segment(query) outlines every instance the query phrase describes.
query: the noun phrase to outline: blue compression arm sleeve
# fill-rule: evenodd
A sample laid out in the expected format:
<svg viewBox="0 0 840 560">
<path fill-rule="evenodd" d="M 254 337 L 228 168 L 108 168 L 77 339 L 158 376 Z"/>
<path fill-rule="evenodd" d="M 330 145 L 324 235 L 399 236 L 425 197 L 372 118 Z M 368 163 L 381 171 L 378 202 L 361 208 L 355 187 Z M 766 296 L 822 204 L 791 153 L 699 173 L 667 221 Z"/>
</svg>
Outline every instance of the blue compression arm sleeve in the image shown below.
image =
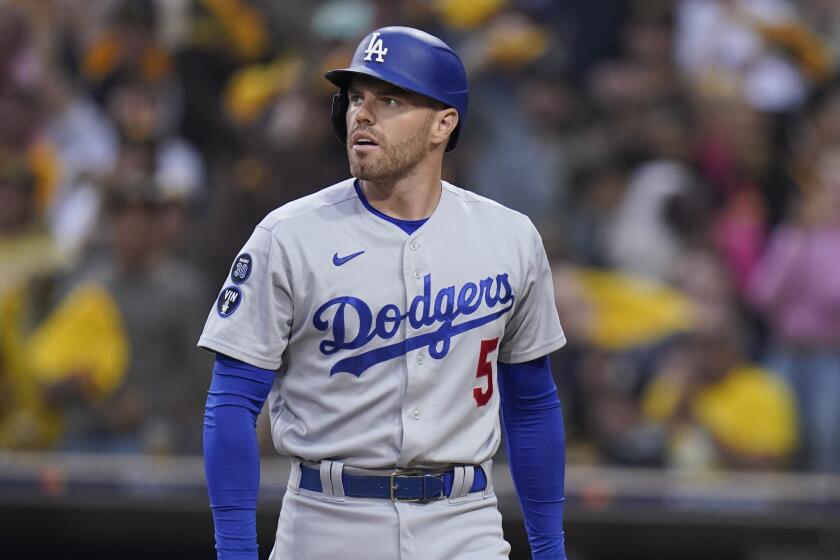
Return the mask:
<svg viewBox="0 0 840 560">
<path fill-rule="evenodd" d="M 565 560 L 563 524 L 565 457 L 565 440 L 561 407 L 547 356 L 529 362 L 517 364 L 498 363 L 498 381 L 510 469 L 522 509 L 533 560 Z"/>
<path fill-rule="evenodd" d="M 214 364 L 212 380 L 206 403 L 204 422 L 204 459 L 209 498 L 214 520 L 217 556 L 219 560 L 257 560 L 256 509 L 259 487 L 259 453 L 255 429 L 256 420 L 272 386 L 275 372 L 254 367 L 218 353 Z"/>
</svg>

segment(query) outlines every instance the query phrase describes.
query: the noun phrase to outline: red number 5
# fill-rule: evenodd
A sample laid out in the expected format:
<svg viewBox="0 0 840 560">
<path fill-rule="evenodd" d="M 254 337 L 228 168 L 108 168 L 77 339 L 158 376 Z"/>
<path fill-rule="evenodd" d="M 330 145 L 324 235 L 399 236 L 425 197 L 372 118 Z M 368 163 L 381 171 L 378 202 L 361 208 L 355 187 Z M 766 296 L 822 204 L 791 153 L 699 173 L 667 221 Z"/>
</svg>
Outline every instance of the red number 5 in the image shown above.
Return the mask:
<svg viewBox="0 0 840 560">
<path fill-rule="evenodd" d="M 486 405 L 492 397 L 493 391 L 492 365 L 487 359 L 488 354 L 497 349 L 499 337 L 492 339 L 482 340 L 476 375 L 477 378 L 487 377 L 487 389 L 484 391 L 478 387 L 473 388 L 473 395 L 478 407 Z"/>
</svg>

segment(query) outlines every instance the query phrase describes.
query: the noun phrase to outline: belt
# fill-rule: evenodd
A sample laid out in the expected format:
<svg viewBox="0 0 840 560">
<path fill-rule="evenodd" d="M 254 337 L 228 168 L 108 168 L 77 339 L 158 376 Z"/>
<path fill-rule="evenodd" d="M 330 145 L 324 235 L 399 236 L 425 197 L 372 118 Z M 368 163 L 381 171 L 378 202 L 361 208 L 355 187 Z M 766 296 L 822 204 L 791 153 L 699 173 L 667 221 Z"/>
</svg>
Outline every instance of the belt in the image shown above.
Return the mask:
<svg viewBox="0 0 840 560">
<path fill-rule="evenodd" d="M 405 470 L 384 476 L 350 474 L 342 471 L 342 482 L 345 496 L 361 498 L 381 498 L 399 502 L 427 503 L 451 496 L 454 477 L 454 471 Z M 300 488 L 315 492 L 322 492 L 320 470 L 301 464 Z M 482 467 L 474 466 L 474 481 L 469 492 L 483 491 L 487 485 L 487 479 Z"/>
</svg>

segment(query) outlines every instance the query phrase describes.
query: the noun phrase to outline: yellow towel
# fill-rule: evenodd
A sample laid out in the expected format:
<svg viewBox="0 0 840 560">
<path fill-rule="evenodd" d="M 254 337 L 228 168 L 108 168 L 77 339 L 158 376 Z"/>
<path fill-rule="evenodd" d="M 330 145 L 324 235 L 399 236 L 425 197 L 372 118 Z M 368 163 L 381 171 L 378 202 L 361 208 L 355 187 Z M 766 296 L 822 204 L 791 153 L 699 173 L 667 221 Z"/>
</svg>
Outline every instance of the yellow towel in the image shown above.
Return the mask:
<svg viewBox="0 0 840 560">
<path fill-rule="evenodd" d="M 94 283 L 85 283 L 72 291 L 52 314 L 32 333 L 27 342 L 26 354 L 30 369 L 37 380 L 44 384 L 59 382 L 73 375 L 83 372 L 89 374 L 95 399 L 104 397 L 117 388 L 124 377 L 129 361 L 129 344 L 118 306 L 107 291 Z"/>
</svg>

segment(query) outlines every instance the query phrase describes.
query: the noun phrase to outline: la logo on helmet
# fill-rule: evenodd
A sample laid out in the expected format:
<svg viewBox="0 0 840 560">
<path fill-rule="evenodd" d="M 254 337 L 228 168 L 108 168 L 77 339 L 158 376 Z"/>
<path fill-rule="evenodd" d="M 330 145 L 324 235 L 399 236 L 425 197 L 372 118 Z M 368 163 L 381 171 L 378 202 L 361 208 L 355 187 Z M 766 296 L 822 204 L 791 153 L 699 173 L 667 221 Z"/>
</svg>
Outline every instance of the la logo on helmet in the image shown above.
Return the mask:
<svg viewBox="0 0 840 560">
<path fill-rule="evenodd" d="M 388 54 L 388 49 L 383 47 L 383 40 L 379 38 L 380 33 L 373 33 L 370 41 L 365 53 L 366 55 L 364 59 L 366 61 L 372 61 L 372 56 L 376 54 L 376 62 L 380 63 L 384 62 L 384 56 Z"/>
</svg>

